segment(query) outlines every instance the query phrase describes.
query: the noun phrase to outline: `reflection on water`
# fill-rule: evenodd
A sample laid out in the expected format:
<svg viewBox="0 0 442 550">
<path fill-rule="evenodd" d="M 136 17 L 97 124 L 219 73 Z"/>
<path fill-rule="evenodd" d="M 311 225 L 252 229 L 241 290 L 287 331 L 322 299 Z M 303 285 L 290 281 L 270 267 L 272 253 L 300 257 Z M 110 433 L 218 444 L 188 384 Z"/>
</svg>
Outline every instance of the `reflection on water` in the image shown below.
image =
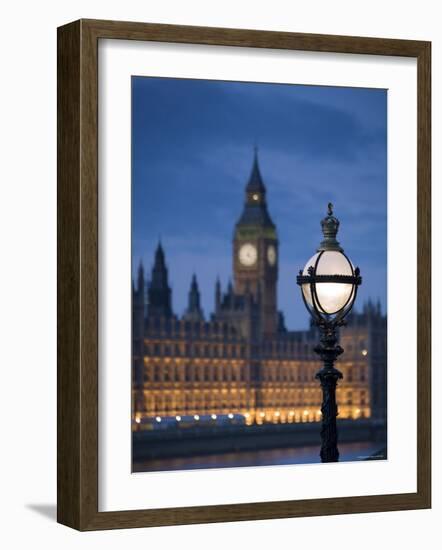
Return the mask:
<svg viewBox="0 0 442 550">
<path fill-rule="evenodd" d="M 243 451 L 230 453 L 174 458 L 155 459 L 135 462 L 133 466 L 133 472 L 182 470 L 250 466 L 258 466 L 320 463 L 319 450 L 317 446 L 305 446 L 303 447 L 282 448 L 251 451 Z M 339 445 L 340 457 L 340 462 L 364 460 L 370 457 L 380 459 L 385 458 L 380 449 L 381 444 L 369 441 L 356 443 L 344 443 Z"/>
</svg>

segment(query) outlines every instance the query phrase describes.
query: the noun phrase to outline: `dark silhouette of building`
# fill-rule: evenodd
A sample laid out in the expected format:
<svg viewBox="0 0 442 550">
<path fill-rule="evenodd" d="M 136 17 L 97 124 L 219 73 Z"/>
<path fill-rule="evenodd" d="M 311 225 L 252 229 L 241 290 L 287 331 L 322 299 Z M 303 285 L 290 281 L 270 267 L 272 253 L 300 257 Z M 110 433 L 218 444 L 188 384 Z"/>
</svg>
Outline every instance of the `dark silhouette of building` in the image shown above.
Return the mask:
<svg viewBox="0 0 442 550">
<path fill-rule="evenodd" d="M 148 316 L 153 318 L 158 317 L 170 318 L 172 316 L 171 299 L 171 290 L 168 283 L 168 271 L 165 262 L 165 255 L 161 243 L 159 243 L 155 254 L 155 260 L 150 281 L 148 287 Z"/>
<path fill-rule="evenodd" d="M 173 313 L 165 254 L 161 244 L 157 248 L 150 278 L 146 284 L 143 266 L 139 267 L 137 284 L 133 291 L 133 418 L 134 428 L 145 419 L 160 421 L 164 418 L 193 417 L 196 423 L 202 415 L 243 415 L 247 424 L 320 421 L 321 390 L 314 376 L 321 366 L 313 349 L 319 338 L 316 327 L 303 331 L 287 331 L 283 314 L 277 310 L 278 248 L 277 231 L 268 211 L 266 192 L 255 150 L 251 174 L 245 189 L 244 207 L 233 233 L 233 281 L 223 293 L 219 279 L 215 282 L 214 310 L 208 319 L 204 318 L 196 274 L 191 279 L 187 310 L 181 318 Z M 386 371 L 387 321 L 379 305 L 370 301 L 364 305 L 362 313 L 352 312 L 347 326 L 341 330 L 341 342 L 345 352 L 338 363 L 344 377 L 338 388 L 337 394 L 341 418 L 361 418 L 386 419 Z"/>
</svg>

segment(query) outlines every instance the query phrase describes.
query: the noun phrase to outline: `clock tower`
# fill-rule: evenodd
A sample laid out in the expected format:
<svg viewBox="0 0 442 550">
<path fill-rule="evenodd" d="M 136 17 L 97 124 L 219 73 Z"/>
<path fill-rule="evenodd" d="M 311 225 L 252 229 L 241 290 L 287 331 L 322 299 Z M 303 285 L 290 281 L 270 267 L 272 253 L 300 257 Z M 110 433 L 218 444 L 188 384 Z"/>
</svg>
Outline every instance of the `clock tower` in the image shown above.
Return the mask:
<svg viewBox="0 0 442 550">
<path fill-rule="evenodd" d="M 245 190 L 245 201 L 242 213 L 235 227 L 233 242 L 233 266 L 235 289 L 235 294 L 243 295 L 249 292 L 253 295 L 255 302 L 259 305 L 261 325 L 261 334 L 270 335 L 275 333 L 277 329 L 277 287 L 278 265 L 278 241 L 276 229 L 267 209 L 266 190 L 260 171 L 258 161 L 257 149 L 255 148 L 253 165 L 250 177 Z"/>
</svg>

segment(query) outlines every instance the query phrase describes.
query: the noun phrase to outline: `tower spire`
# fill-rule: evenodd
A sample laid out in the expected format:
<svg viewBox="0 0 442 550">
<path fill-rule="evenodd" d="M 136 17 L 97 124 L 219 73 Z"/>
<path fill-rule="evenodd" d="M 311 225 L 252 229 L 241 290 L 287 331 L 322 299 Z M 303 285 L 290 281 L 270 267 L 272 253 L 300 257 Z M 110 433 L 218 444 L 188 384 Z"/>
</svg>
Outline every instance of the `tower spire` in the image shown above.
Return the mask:
<svg viewBox="0 0 442 550">
<path fill-rule="evenodd" d="M 233 295 L 233 287 L 232 280 L 229 278 L 227 293 L 230 295 Z"/>
<path fill-rule="evenodd" d="M 148 290 L 148 316 L 158 316 L 171 317 L 172 315 L 171 298 L 171 289 L 168 280 L 168 270 L 166 264 L 164 251 L 161 243 L 159 240 L 155 253 L 155 258 Z"/>
<path fill-rule="evenodd" d="M 254 150 L 252 169 L 248 181 L 245 188 L 245 205 L 241 216 L 236 226 L 252 226 L 262 228 L 268 228 L 274 231 L 275 227 L 267 210 L 266 195 L 266 188 L 264 184 L 260 169 L 258 157 L 258 149 L 255 145 Z"/>
<path fill-rule="evenodd" d="M 137 288 L 138 292 L 139 292 L 144 289 L 144 267 L 142 261 L 142 259 L 140 259 L 138 269 Z"/>
<path fill-rule="evenodd" d="M 252 169 L 246 188 L 246 193 L 255 193 L 265 195 L 266 191 L 265 185 L 264 185 L 259 166 L 258 155 L 258 148 L 255 144 L 254 149 L 254 155 L 253 160 Z"/>
<path fill-rule="evenodd" d="M 195 272 L 192 277 L 188 298 L 188 306 L 184 316 L 184 320 L 199 321 L 204 320 L 204 315 L 201 307 L 200 300 L 200 293 Z"/>
<path fill-rule="evenodd" d="M 145 296 L 145 283 L 144 268 L 141 258 L 140 260 L 137 273 L 137 283 L 135 288 L 134 280 L 132 284 L 133 291 L 134 307 L 137 306 L 143 311 L 143 317 L 144 319 Z"/>
<path fill-rule="evenodd" d="M 165 267 L 165 256 L 163 248 L 161 242 L 161 240 L 159 239 L 155 254 L 155 265 L 159 267 Z"/>
<path fill-rule="evenodd" d="M 221 285 L 220 280 L 218 275 L 217 277 L 215 287 L 215 311 L 218 312 L 221 304 Z"/>
</svg>

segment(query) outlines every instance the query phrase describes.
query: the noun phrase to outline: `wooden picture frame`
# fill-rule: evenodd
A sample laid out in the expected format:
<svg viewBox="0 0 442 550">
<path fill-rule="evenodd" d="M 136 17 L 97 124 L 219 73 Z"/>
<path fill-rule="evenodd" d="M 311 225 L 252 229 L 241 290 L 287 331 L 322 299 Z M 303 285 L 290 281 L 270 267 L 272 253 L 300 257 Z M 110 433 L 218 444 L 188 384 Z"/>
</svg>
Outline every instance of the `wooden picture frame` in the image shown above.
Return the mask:
<svg viewBox="0 0 442 550">
<path fill-rule="evenodd" d="M 431 413 L 430 350 L 431 280 L 430 251 L 431 85 L 430 80 L 431 46 L 429 42 L 387 39 L 244 30 L 93 20 L 80 20 L 58 28 L 58 412 L 58 522 L 80 530 L 90 530 L 217 522 L 429 508 L 431 504 Z M 323 52 L 413 57 L 417 59 L 418 75 L 418 198 L 418 312 L 417 437 L 417 493 L 412 493 L 223 505 L 107 512 L 98 512 L 98 184 L 98 43 L 99 39 L 116 39 Z"/>
</svg>

